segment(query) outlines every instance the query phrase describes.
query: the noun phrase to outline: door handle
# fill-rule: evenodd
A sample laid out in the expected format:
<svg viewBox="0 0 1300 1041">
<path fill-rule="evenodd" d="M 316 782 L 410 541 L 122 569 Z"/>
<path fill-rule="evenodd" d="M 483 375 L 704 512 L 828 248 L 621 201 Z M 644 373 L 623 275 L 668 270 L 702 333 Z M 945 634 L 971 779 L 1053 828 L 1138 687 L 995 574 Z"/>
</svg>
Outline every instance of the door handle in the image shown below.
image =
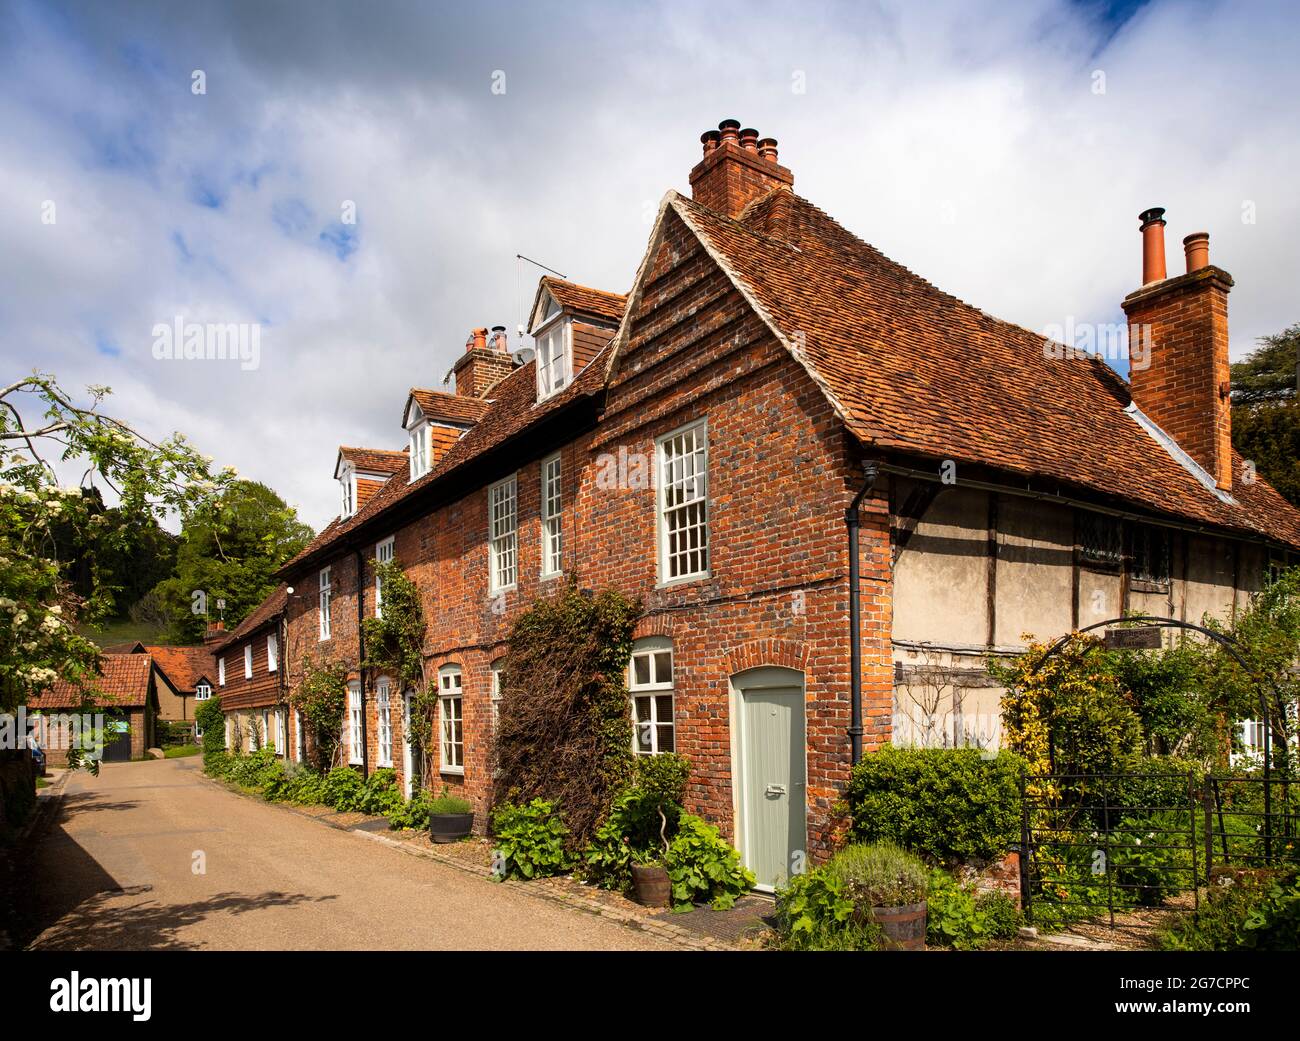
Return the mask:
<svg viewBox="0 0 1300 1041">
<path fill-rule="evenodd" d="M 781 784 L 772 783 L 767 785 L 766 790 L 766 794 L 769 796 L 783 795 L 787 794 L 786 786 Z"/>
</svg>

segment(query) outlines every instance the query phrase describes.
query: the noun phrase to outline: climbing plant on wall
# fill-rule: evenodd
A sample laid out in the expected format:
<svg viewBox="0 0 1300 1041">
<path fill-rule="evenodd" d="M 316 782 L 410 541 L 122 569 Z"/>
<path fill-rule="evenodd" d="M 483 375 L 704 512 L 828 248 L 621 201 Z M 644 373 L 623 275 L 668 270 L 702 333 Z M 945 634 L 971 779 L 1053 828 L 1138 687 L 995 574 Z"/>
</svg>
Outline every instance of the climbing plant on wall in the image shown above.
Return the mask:
<svg viewBox="0 0 1300 1041">
<path fill-rule="evenodd" d="M 513 625 L 504 664 L 494 748 L 496 801 L 521 804 L 540 797 L 557 804 L 576 844 L 585 844 L 619 792 L 626 788 L 634 775 L 633 735 L 625 676 L 635 624 L 642 606 L 612 590 L 589 594 L 570 582 L 562 591 L 535 602 Z"/>
<path fill-rule="evenodd" d="M 324 769 L 334 765 L 339 751 L 347 693 L 347 667 L 342 663 L 316 659 L 310 655 L 305 655 L 302 661 L 300 681 L 289 697 L 290 703 L 302 716 L 312 738 L 310 754 L 318 769 Z"/>
<path fill-rule="evenodd" d="M 372 561 L 380 594 L 381 610 L 377 616 L 364 619 L 362 625 L 365 653 L 364 668 L 397 680 L 400 690 L 413 693 L 409 726 L 409 739 L 421 758 L 420 776 L 428 776 L 429 762 L 435 746 L 434 727 L 437 693 L 427 682 L 423 646 L 426 628 L 419 590 L 395 560 L 385 562 Z"/>
</svg>

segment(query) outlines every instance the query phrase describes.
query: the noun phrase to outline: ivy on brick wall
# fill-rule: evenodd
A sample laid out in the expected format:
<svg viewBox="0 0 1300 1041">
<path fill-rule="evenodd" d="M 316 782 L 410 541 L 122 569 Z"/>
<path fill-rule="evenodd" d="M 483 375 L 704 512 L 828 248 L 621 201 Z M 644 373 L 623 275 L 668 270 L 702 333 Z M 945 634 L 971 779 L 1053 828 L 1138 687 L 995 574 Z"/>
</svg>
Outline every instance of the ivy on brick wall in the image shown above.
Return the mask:
<svg viewBox="0 0 1300 1041">
<path fill-rule="evenodd" d="M 562 591 L 535 602 L 513 625 L 504 663 L 494 749 L 496 803 L 523 804 L 540 797 L 558 805 L 576 848 L 584 846 L 616 797 L 634 777 L 633 735 L 625 673 L 641 605 L 614 591 L 586 592 L 570 582 Z"/>
<path fill-rule="evenodd" d="M 317 659 L 309 655 L 304 655 L 301 667 L 301 679 L 289 698 L 291 704 L 301 715 L 312 736 L 311 754 L 317 769 L 325 769 L 333 765 L 339 750 L 347 695 L 347 666 L 343 663 Z"/>
<path fill-rule="evenodd" d="M 429 766 L 435 747 L 434 721 L 437 704 L 437 691 L 428 685 L 423 648 L 426 626 L 418 587 L 406 574 L 396 560 L 386 562 L 372 561 L 381 594 L 381 614 L 363 620 L 362 628 L 365 651 L 364 668 L 396 679 L 400 690 L 413 693 L 409 725 L 409 738 L 421 760 L 420 776 L 429 776 Z"/>
</svg>

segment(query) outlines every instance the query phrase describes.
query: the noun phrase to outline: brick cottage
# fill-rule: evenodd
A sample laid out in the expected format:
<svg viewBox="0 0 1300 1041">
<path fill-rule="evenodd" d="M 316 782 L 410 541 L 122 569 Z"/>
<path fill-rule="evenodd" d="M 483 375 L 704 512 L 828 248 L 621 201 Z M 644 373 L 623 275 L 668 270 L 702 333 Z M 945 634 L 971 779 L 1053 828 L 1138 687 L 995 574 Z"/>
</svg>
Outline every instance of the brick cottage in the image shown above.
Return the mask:
<svg viewBox="0 0 1300 1041">
<path fill-rule="evenodd" d="M 1046 639 L 1133 609 L 1198 621 L 1206 612 L 1227 618 L 1300 548 L 1300 515 L 1231 453 L 1228 431 L 1226 299 L 1232 277 L 1209 263 L 1205 236 L 1188 236 L 1188 274 L 1165 277 L 1161 213 L 1144 214 L 1145 282 L 1123 305 L 1150 333 L 1150 362 L 1128 385 L 1105 364 L 963 304 L 882 255 L 793 192 L 793 173 L 778 162 L 777 143 L 728 120 L 706 134 L 687 198 L 672 190 L 663 198 L 646 253 L 625 297 L 543 277 L 531 312 L 532 357 L 509 353 L 504 327 L 473 329 L 455 366 L 455 394 L 415 387 L 401 397 L 405 451 L 340 448 L 336 470 L 343 510 L 281 573 L 285 585 L 218 649 L 233 743 L 252 720 L 268 743 L 301 758 L 306 740 L 284 709 L 308 655 L 342 661 L 351 671 L 342 758 L 367 773 L 392 766 L 404 787 L 447 785 L 473 801 L 481 827 L 492 797 L 491 744 L 499 666 L 514 619 L 569 578 L 584 588 L 614 588 L 645 603 L 628 675 L 638 754 L 675 750 L 690 758 L 689 808 L 721 826 L 768 888 L 832 844 L 836 805 L 856 753 L 888 743 L 996 744 L 998 692 L 983 662 L 1023 649 L 1027 632 Z M 359 620 L 382 609 L 373 562 L 395 559 L 419 588 L 428 625 L 424 654 L 440 703 L 432 776 L 420 777 L 404 735 L 409 696 L 388 677 L 359 671 Z"/>
</svg>

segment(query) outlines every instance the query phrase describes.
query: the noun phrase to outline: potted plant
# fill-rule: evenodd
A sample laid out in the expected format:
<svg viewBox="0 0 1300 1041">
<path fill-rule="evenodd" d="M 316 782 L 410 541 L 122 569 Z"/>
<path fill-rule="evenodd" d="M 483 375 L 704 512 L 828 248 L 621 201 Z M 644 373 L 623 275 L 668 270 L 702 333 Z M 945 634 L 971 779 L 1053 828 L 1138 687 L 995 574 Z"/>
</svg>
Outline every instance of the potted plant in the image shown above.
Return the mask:
<svg viewBox="0 0 1300 1041">
<path fill-rule="evenodd" d="M 923 950 L 925 945 L 929 873 L 924 864 L 914 855 L 889 842 L 867 845 L 852 845 L 839 852 L 827 864 L 826 871 L 842 883 L 844 892 L 854 903 L 856 921 L 874 923 L 881 931 L 880 948 L 900 950 Z"/>
<path fill-rule="evenodd" d="M 668 907 L 671 903 L 671 883 L 663 858 L 644 857 L 640 863 L 634 861 L 631 867 L 634 896 L 637 902 L 644 906 L 657 907 Z M 665 858 L 669 848 L 669 843 L 666 836 L 667 818 L 661 806 L 656 807 L 661 823 L 659 836 Z"/>
<path fill-rule="evenodd" d="M 450 795 L 448 786 L 444 784 L 440 795 L 429 801 L 429 823 L 431 840 L 435 843 L 448 843 L 458 841 L 471 834 L 474 818 L 471 804 L 463 798 Z"/>
</svg>

